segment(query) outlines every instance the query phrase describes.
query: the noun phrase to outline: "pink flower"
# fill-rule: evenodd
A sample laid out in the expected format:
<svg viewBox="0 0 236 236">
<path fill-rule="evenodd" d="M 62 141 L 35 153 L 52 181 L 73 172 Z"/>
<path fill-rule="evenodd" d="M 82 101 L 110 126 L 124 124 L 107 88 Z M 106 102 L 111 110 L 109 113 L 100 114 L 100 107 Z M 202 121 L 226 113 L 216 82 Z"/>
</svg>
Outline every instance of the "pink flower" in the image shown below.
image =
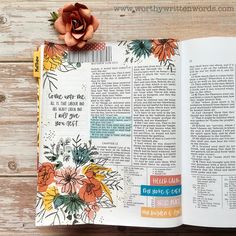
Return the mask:
<svg viewBox="0 0 236 236">
<path fill-rule="evenodd" d="M 91 221 L 93 222 L 96 215 L 96 212 L 98 212 L 100 208 L 95 202 L 94 204 L 90 205 L 85 208 L 85 212 L 90 221 Z"/>
<path fill-rule="evenodd" d="M 56 177 L 55 175 L 57 185 L 62 187 L 61 189 L 62 193 L 77 193 L 83 184 L 82 180 L 84 177 L 83 175 L 79 175 L 79 173 L 78 169 L 69 167 L 64 169 L 58 170 L 56 172 Z"/>
<path fill-rule="evenodd" d="M 67 46 L 72 47 L 76 47 L 81 48 L 85 45 L 87 41 L 93 37 L 93 33 L 98 29 L 99 23 L 97 19 L 92 15 L 91 14 L 90 10 L 84 5 L 79 3 L 72 4 L 68 3 L 63 8 L 59 9 L 59 16 L 57 20 L 55 21 L 54 26 L 55 28 L 60 34 L 59 38 L 64 40 Z"/>
</svg>

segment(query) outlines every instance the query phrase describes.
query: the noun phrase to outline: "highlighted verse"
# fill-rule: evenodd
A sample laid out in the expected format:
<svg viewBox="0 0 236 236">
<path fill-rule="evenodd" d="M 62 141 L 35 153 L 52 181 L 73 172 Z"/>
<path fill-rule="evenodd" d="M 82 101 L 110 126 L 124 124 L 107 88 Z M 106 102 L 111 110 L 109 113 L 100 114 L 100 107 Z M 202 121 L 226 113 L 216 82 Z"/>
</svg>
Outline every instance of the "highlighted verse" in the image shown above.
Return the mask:
<svg viewBox="0 0 236 236">
<path fill-rule="evenodd" d="M 181 209 L 180 207 L 168 208 L 156 208 L 146 207 L 142 207 L 141 210 L 141 215 L 142 217 L 155 218 L 173 218 L 181 216 Z"/>
<path fill-rule="evenodd" d="M 147 196 L 160 197 L 177 196 L 181 195 L 181 185 L 171 186 L 157 186 L 141 185 L 141 196 Z"/>
</svg>

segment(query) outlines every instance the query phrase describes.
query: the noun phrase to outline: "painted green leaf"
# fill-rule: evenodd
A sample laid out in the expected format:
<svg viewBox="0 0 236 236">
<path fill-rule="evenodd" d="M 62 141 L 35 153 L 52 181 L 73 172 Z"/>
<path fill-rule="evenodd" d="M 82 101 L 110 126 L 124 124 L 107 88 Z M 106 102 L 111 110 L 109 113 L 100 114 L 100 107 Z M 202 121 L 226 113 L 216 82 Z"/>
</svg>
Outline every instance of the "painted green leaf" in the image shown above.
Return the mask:
<svg viewBox="0 0 236 236">
<path fill-rule="evenodd" d="M 60 195 L 59 195 L 55 198 L 54 203 L 55 208 L 57 208 L 63 204 L 64 204 L 65 199 L 64 196 Z"/>
<path fill-rule="evenodd" d="M 64 164 L 60 161 L 59 160 L 55 166 L 56 169 L 60 169 L 63 165 Z"/>
</svg>

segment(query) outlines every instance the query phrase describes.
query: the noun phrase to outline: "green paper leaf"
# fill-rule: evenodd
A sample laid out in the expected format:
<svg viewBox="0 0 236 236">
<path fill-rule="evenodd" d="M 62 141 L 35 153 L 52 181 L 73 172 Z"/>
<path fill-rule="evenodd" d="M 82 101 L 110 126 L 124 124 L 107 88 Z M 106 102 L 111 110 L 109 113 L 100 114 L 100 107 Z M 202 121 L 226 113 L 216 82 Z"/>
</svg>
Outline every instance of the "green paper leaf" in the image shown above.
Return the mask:
<svg viewBox="0 0 236 236">
<path fill-rule="evenodd" d="M 51 17 L 48 21 L 52 22 L 51 23 L 52 26 L 57 19 L 58 19 L 59 15 L 59 14 L 55 12 L 51 12 L 50 15 Z"/>
</svg>

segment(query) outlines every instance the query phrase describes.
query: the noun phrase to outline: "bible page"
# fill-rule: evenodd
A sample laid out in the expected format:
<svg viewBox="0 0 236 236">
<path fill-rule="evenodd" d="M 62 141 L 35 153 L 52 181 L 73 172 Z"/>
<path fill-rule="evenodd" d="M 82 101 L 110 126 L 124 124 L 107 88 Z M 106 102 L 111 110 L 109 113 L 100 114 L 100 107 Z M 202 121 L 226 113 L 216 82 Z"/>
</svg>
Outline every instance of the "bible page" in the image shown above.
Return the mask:
<svg viewBox="0 0 236 236">
<path fill-rule="evenodd" d="M 42 68 L 40 83 L 40 130 L 37 207 L 36 212 L 36 225 L 64 225 L 88 223 L 152 227 L 173 227 L 182 224 L 181 211 L 181 176 L 178 137 L 178 111 L 180 72 L 180 58 L 178 50 L 178 42 L 172 39 L 162 40 L 138 40 L 89 44 L 81 51 L 70 51 L 62 45 L 46 43 L 42 49 L 44 58 L 41 64 Z M 168 44 L 168 51 L 163 49 Z"/>
<path fill-rule="evenodd" d="M 236 227 L 236 168 L 235 137 L 235 97 L 236 75 L 236 38 L 209 38 L 205 39 L 195 39 L 182 42 L 181 46 L 182 60 L 182 81 L 181 79 L 182 101 L 181 121 L 182 163 L 183 197 L 183 223 L 193 225 L 216 227 Z"/>
</svg>

